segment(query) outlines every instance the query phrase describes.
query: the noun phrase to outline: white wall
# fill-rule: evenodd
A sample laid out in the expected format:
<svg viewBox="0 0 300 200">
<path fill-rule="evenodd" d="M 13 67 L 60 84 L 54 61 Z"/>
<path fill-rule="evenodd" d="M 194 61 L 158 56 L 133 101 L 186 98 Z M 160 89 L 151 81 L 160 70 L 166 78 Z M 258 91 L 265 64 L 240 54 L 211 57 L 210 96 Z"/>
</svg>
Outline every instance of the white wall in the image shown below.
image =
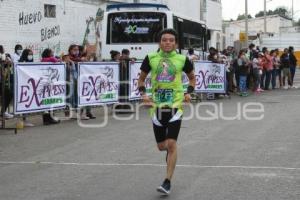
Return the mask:
<svg viewBox="0 0 300 200">
<path fill-rule="evenodd" d="M 222 29 L 222 6 L 220 2 L 217 2 L 209 0 L 207 2 L 207 18 L 206 16 L 207 23 L 207 27 L 210 29 L 221 31 Z"/>
<path fill-rule="evenodd" d="M 179 0 L 165 0 L 164 2 L 167 4 L 171 11 L 175 12 L 175 13 L 183 15 L 196 20 L 200 20 L 200 1 L 198 0 L 191 0 L 187 1 Z"/>
<path fill-rule="evenodd" d="M 272 37 L 268 37 L 266 36 L 262 37 L 262 46 L 266 46 L 270 49 L 280 48 L 278 49 L 283 50 L 284 48 L 288 48 L 289 46 L 293 46 L 297 52 L 298 51 L 300 50 L 300 33 L 295 33 L 297 32 L 291 33 L 292 32 L 287 32 L 285 33 L 277 34 Z"/>
<path fill-rule="evenodd" d="M 225 47 L 223 47 L 222 27 L 222 6 L 220 2 L 213 1 L 209 0 L 207 0 L 207 10 L 206 23 L 209 30 L 210 28 L 211 32 L 211 39 L 208 46 L 218 48 L 221 50 Z"/>
<path fill-rule="evenodd" d="M 225 31 L 226 39 L 226 46 L 233 46 L 233 42 L 237 40 L 239 40 L 239 33 L 245 31 L 245 21 L 243 20 L 239 20 L 241 21 L 236 21 L 230 22 L 228 27 L 227 27 Z M 276 15 L 272 16 L 268 16 L 266 21 L 267 23 L 267 32 L 272 33 L 279 33 L 281 27 L 285 27 L 292 26 L 292 24 L 291 20 L 288 20 L 284 18 L 283 18 Z M 249 33 L 255 34 L 264 32 L 264 19 L 265 18 L 261 17 L 260 18 L 250 19 L 248 20 Z"/>
<path fill-rule="evenodd" d="M 88 4 L 66 0 L 65 6 L 62 0 L 4 0 L 0 2 L 0 11 L 1 15 L 0 22 L 0 42 L 8 53 L 13 53 L 14 47 L 17 43 L 21 44 L 25 48 L 29 48 L 33 49 L 35 55 L 35 59 L 39 58 L 43 50 L 48 47 L 54 50 L 56 55 L 60 55 L 62 53 L 67 53 L 68 46 L 73 43 L 82 44 L 87 26 L 86 20 L 91 17 L 95 17 L 99 6 L 92 4 Z M 44 3 L 56 5 L 56 18 L 45 18 L 44 15 Z M 23 21 L 23 24 L 19 20 L 23 13 L 24 17 L 31 14 L 38 14 L 40 19 L 30 23 Z M 56 34 L 46 39 L 41 37 L 43 31 L 47 29 L 51 29 L 56 26 Z"/>
</svg>

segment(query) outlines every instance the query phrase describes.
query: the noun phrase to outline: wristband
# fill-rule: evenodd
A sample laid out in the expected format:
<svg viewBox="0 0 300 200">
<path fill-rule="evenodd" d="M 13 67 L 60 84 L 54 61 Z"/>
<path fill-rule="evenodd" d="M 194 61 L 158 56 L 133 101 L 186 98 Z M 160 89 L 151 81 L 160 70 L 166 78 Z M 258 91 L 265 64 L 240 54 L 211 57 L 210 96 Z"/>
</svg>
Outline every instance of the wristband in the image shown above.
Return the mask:
<svg viewBox="0 0 300 200">
<path fill-rule="evenodd" d="M 189 85 L 187 89 L 187 93 L 190 94 L 194 92 L 194 87 L 190 85 Z"/>
<path fill-rule="evenodd" d="M 146 89 L 145 86 L 140 86 L 138 89 L 141 95 L 144 95 L 142 94 L 146 93 Z"/>
</svg>

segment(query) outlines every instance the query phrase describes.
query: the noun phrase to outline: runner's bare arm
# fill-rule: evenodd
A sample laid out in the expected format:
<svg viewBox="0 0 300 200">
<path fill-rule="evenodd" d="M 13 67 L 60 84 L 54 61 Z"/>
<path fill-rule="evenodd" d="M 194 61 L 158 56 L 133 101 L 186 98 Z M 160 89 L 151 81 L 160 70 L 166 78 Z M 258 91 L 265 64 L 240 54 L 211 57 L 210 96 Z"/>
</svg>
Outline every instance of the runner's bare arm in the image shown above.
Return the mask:
<svg viewBox="0 0 300 200">
<path fill-rule="evenodd" d="M 196 82 L 195 73 L 194 75 L 194 70 L 190 71 L 192 72 L 187 73 L 187 74 L 189 81 L 189 88 L 191 85 L 194 89 L 195 88 Z M 187 91 L 189 92 L 184 95 L 184 101 L 188 103 L 191 102 L 191 95 L 189 91 Z"/>
<path fill-rule="evenodd" d="M 143 87 L 145 87 L 145 80 L 148 74 L 149 73 L 147 73 L 143 71 L 142 70 L 138 81 L 138 88 Z"/>
<path fill-rule="evenodd" d="M 141 70 L 141 72 L 138 82 L 138 87 L 141 94 L 142 99 L 144 104 L 150 106 L 154 105 L 153 104 L 153 101 L 151 99 L 146 93 L 146 91 L 141 91 L 140 88 L 144 88 L 144 90 L 146 90 L 145 85 L 145 80 L 148 74 L 148 73 L 145 72 Z"/>
<path fill-rule="evenodd" d="M 189 85 L 194 87 L 195 89 L 196 81 L 194 70 L 193 70 L 189 73 L 187 73 L 187 74 L 189 81 Z"/>
</svg>

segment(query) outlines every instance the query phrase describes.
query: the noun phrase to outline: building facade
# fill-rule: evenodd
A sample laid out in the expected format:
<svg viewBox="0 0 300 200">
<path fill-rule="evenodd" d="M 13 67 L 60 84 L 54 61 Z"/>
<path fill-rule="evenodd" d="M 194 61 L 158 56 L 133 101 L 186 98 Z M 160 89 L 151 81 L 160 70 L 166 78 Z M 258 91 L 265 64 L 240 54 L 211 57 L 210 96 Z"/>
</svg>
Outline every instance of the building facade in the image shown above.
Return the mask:
<svg viewBox="0 0 300 200">
<path fill-rule="evenodd" d="M 245 32 L 245 20 L 238 20 L 240 21 L 223 22 L 225 38 L 226 38 L 225 42 L 225 46 L 234 46 L 235 41 L 239 41 L 239 37 L 241 32 Z M 279 34 L 282 27 L 288 27 L 292 26 L 292 20 L 282 17 L 278 15 L 270 15 L 272 16 L 267 16 L 266 22 L 267 26 L 267 33 L 265 33 L 271 35 L 278 34 Z M 264 17 L 257 17 L 259 18 L 249 19 L 248 21 L 249 33 L 248 31 L 249 39 L 250 41 L 257 38 L 257 36 L 261 36 L 263 34 L 264 30 Z"/>
<path fill-rule="evenodd" d="M 69 44 L 84 44 L 95 50 L 100 47 L 101 17 L 105 9 L 107 4 L 114 3 L 159 3 L 167 5 L 172 12 L 203 22 L 206 26 L 210 34 L 208 45 L 210 46 L 219 47 L 221 43 L 220 36 L 222 25 L 222 9 L 220 0 L 189 0 L 189 2 L 178 0 L 0 0 L 0 11 L 1 15 L 0 22 L 0 45 L 3 45 L 7 53 L 13 53 L 15 44 L 21 44 L 24 48 L 28 48 L 32 49 L 34 53 L 34 57 L 36 61 L 40 58 L 44 49 L 49 48 L 54 50 L 55 55 L 67 54 Z"/>
<path fill-rule="evenodd" d="M 0 2 L 0 11 L 1 15 L 0 22 L 0 44 L 3 45 L 7 53 L 13 53 L 15 44 L 21 44 L 24 48 L 28 48 L 32 49 L 34 53 L 34 57 L 36 61 L 40 58 L 44 49 L 49 48 L 53 49 L 56 56 L 57 55 L 66 54 L 70 44 L 82 44 L 85 39 L 92 43 L 96 43 L 96 33 L 97 31 L 93 25 L 94 20 L 95 21 L 97 12 L 101 4 L 101 1 L 82 1 L 60 0 L 4 0 Z"/>
</svg>

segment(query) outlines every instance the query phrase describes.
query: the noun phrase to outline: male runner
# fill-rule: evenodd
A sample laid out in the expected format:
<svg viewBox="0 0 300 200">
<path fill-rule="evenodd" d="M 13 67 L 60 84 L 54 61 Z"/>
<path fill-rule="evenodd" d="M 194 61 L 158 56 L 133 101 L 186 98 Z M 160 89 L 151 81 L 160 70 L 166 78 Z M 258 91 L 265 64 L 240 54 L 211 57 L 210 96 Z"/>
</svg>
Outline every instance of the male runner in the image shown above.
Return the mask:
<svg viewBox="0 0 300 200">
<path fill-rule="evenodd" d="M 167 151 L 167 175 L 162 185 L 157 188 L 157 191 L 167 195 L 170 193 L 171 185 L 171 179 L 175 169 L 177 157 L 177 140 L 181 125 L 181 121 L 183 113 L 183 109 L 182 107 L 183 101 L 190 102 L 191 98 L 190 94 L 194 91 L 195 83 L 195 77 L 193 67 L 193 65 L 187 57 L 177 53 L 176 50 L 178 39 L 176 31 L 172 29 L 164 29 L 159 36 L 159 44 L 160 48 L 158 52 L 148 54 L 144 60 L 141 67 L 141 72 L 138 84 L 142 99 L 145 104 L 153 106 L 150 110 L 153 123 L 153 128 L 159 151 Z M 152 95 L 152 99 L 146 95 L 145 80 L 151 70 Z M 186 73 L 189 79 L 189 84 L 186 95 L 184 93 L 182 79 L 182 72 Z"/>
</svg>

